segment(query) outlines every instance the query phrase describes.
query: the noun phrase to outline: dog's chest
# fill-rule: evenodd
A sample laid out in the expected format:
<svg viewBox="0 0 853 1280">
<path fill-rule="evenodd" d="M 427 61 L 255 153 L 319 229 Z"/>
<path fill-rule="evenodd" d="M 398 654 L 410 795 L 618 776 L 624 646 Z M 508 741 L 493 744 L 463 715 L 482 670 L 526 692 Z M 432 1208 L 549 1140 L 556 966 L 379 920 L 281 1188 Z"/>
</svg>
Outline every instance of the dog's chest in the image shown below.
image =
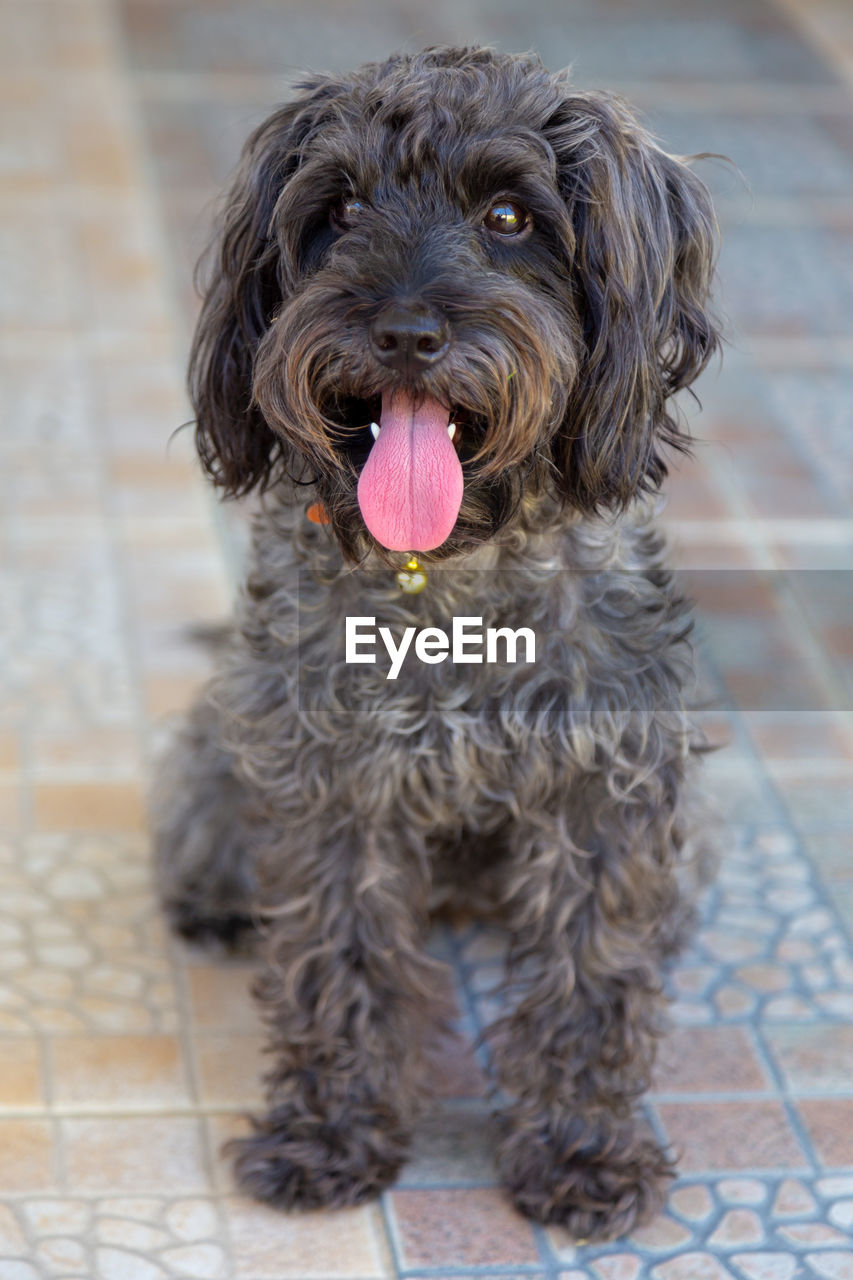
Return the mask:
<svg viewBox="0 0 853 1280">
<path fill-rule="evenodd" d="M 559 618 L 561 600 L 517 575 L 478 574 L 464 583 L 432 574 L 426 590 L 413 598 L 399 592 L 390 573 L 378 573 L 334 581 L 304 583 L 292 631 L 298 651 L 291 669 L 300 671 L 300 721 L 310 726 L 314 717 L 342 743 L 358 744 L 358 755 L 374 783 L 378 770 L 415 795 L 434 798 L 433 803 L 467 807 L 476 802 L 474 780 L 486 778 L 511 790 L 521 772 L 539 767 L 536 758 L 541 753 L 553 754 L 566 733 L 552 734 L 552 726 L 569 718 L 573 675 Z"/>
</svg>

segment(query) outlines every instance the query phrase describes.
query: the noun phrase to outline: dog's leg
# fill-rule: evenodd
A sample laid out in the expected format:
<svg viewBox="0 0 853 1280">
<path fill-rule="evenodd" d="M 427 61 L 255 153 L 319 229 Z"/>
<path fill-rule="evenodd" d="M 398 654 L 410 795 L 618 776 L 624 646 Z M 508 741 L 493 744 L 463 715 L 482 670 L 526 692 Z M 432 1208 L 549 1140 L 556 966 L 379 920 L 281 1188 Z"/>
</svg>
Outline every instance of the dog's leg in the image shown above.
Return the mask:
<svg viewBox="0 0 853 1280">
<path fill-rule="evenodd" d="M 254 875 L 250 851 L 253 829 L 250 798 L 234 772 L 232 756 L 220 745 L 219 716 L 204 698 L 193 709 L 183 729 L 158 767 L 152 794 L 152 819 L 157 887 L 166 914 L 175 931 L 192 942 L 234 945 L 252 925 L 251 905 L 254 894 Z"/>
<path fill-rule="evenodd" d="M 498 1080 L 511 1100 L 500 1120 L 499 1167 L 517 1206 L 535 1220 L 564 1224 L 576 1239 L 605 1239 L 624 1234 L 659 1207 L 672 1165 L 636 1112 L 637 1101 L 648 1085 L 662 1019 L 661 969 L 665 944 L 657 929 L 677 912 L 679 899 L 668 824 L 636 824 L 633 841 L 628 814 L 613 816 L 609 842 L 586 856 L 572 846 L 564 822 L 538 814 L 535 827 L 517 832 L 507 896 L 512 938 L 507 982 L 517 997 L 512 1011 L 492 1028 Z M 600 818 L 607 808 L 601 803 L 594 807 Z"/>
<path fill-rule="evenodd" d="M 271 905 L 268 963 L 255 988 L 271 1031 L 272 1070 L 266 1075 L 270 1112 L 254 1122 L 254 1134 L 228 1144 L 241 1186 L 253 1196 L 284 1208 L 354 1205 L 375 1195 L 394 1180 L 408 1152 L 411 1126 L 426 1093 L 421 1051 L 426 1032 L 450 1018 L 448 970 L 425 953 L 428 887 L 421 859 L 408 857 L 398 834 L 387 828 L 356 834 L 351 816 L 338 821 L 330 812 L 299 830 L 299 857 L 281 856 L 263 898 Z"/>
</svg>

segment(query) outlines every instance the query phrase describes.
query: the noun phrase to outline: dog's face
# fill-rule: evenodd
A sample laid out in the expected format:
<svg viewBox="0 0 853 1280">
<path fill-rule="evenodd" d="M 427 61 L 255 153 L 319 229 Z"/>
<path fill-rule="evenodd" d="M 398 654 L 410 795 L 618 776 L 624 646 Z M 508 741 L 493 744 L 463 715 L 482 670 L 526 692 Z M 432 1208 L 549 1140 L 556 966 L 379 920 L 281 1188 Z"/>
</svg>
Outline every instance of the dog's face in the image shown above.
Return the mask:
<svg viewBox="0 0 853 1280">
<path fill-rule="evenodd" d="M 473 547 L 511 520 L 523 491 L 552 493 L 581 511 L 620 506 L 666 474 L 659 448 L 684 440 L 666 401 L 700 372 L 718 340 L 706 308 L 714 251 L 714 222 L 707 191 L 687 167 L 658 149 L 618 99 L 570 91 L 565 76 L 551 76 L 535 58 L 446 48 L 367 67 L 348 78 L 314 81 L 249 139 L 230 197 L 193 349 L 191 373 L 200 454 L 213 478 L 230 494 L 243 493 L 290 470 L 314 480 L 345 553 L 355 558 L 371 545 L 443 558 Z"/>
</svg>

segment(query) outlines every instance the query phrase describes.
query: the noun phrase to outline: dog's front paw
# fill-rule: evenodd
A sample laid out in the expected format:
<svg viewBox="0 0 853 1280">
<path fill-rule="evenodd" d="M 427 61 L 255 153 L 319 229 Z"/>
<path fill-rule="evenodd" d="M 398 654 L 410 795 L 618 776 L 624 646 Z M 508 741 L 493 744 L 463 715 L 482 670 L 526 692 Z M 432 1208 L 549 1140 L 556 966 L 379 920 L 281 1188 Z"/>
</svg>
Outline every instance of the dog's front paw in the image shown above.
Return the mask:
<svg viewBox="0 0 853 1280">
<path fill-rule="evenodd" d="M 377 1196 L 395 1180 L 408 1154 L 409 1135 L 390 1111 L 378 1104 L 372 1107 L 361 1107 L 333 1124 L 328 1118 L 281 1106 L 262 1119 L 253 1121 L 254 1134 L 228 1142 L 225 1153 L 233 1157 L 237 1182 L 249 1195 L 282 1208 L 313 1208 L 355 1205 Z"/>
<path fill-rule="evenodd" d="M 520 1211 L 538 1222 L 562 1225 L 577 1242 L 613 1240 L 625 1235 L 660 1211 L 673 1170 L 672 1162 L 648 1132 L 628 1124 L 605 1134 L 585 1131 L 582 1117 L 574 1117 L 558 1125 L 506 1125 L 497 1156 L 503 1182 Z"/>
<path fill-rule="evenodd" d="M 214 952 L 239 953 L 250 951 L 256 939 L 257 923 L 248 912 L 235 911 L 227 914 L 221 912 L 205 911 L 195 899 L 174 897 L 163 901 L 163 909 L 171 929 L 187 942 Z"/>
</svg>

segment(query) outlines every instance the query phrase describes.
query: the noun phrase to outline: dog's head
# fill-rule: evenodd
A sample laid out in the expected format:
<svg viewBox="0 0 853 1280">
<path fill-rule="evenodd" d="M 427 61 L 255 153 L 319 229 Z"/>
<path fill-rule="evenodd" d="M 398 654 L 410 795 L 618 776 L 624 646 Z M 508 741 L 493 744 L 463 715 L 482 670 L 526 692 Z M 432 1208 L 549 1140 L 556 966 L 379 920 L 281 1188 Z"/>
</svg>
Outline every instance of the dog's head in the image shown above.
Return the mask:
<svg viewBox="0 0 853 1280">
<path fill-rule="evenodd" d="M 588 511 L 616 508 L 659 484 L 666 472 L 661 449 L 685 443 L 670 397 L 700 373 L 719 340 L 706 306 L 715 249 L 715 226 L 708 191 L 685 164 L 660 150 L 619 99 L 603 94 L 572 91 L 565 74 L 551 75 L 534 56 L 508 56 L 481 49 L 434 49 L 300 85 L 299 97 L 273 114 L 248 140 L 227 203 L 192 352 L 190 376 L 201 459 L 218 486 L 235 496 L 294 472 L 315 483 L 336 535 L 351 558 L 370 545 L 443 557 L 477 545 L 511 519 L 523 490 L 555 493 L 572 508 Z"/>
</svg>

